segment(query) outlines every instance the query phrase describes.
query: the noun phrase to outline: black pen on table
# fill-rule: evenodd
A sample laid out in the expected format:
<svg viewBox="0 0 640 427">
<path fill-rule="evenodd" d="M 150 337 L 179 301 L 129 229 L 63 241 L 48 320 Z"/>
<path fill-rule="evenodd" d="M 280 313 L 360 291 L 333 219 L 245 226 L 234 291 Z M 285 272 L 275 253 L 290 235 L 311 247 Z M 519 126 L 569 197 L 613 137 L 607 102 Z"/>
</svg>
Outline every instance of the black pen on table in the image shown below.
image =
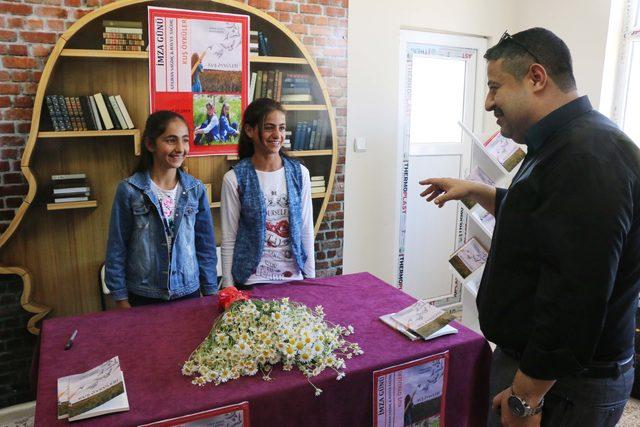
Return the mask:
<svg viewBox="0 0 640 427">
<path fill-rule="evenodd" d="M 77 328 L 72 334 L 65 345 L 65 350 L 69 350 L 71 348 L 76 337 L 78 332 Z"/>
</svg>

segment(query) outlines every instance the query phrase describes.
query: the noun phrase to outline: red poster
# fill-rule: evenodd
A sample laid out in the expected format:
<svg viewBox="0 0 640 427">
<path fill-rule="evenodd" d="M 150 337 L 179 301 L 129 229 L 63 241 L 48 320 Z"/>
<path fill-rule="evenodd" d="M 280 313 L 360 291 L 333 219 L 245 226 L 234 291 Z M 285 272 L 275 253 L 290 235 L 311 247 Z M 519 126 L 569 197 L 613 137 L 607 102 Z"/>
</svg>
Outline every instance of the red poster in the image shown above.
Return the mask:
<svg viewBox="0 0 640 427">
<path fill-rule="evenodd" d="M 228 427 L 250 427 L 249 416 L 249 403 L 246 401 L 241 403 L 226 406 L 183 416 L 142 425 L 138 427 L 201 427 L 205 426 Z"/>
<path fill-rule="evenodd" d="M 183 114 L 192 132 L 190 156 L 237 154 L 238 130 L 242 114 L 247 105 L 249 80 L 249 16 L 232 14 L 150 7 L 148 11 L 150 59 L 149 63 L 150 101 L 150 111 L 170 110 Z"/>
<path fill-rule="evenodd" d="M 373 415 L 374 427 L 421 426 L 435 426 L 444 427 L 446 386 L 447 386 L 449 351 L 437 354 L 380 370 L 374 372 L 373 403 L 374 401 Z"/>
</svg>

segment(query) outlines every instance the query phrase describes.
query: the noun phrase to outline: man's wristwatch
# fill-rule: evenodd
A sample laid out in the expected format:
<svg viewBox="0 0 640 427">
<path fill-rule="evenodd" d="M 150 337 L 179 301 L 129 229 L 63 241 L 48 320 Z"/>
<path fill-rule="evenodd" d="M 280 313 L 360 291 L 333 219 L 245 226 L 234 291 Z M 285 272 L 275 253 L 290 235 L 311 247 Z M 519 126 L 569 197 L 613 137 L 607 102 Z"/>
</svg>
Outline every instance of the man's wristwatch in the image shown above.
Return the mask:
<svg viewBox="0 0 640 427">
<path fill-rule="evenodd" d="M 542 412 L 542 408 L 544 403 L 544 398 L 540 401 L 537 407 L 533 408 L 522 398 L 514 394 L 513 390 L 514 389 L 510 388 L 511 394 L 508 399 L 508 405 L 511 413 L 518 417 L 522 417 L 522 418 L 531 416 L 536 415 Z"/>
</svg>

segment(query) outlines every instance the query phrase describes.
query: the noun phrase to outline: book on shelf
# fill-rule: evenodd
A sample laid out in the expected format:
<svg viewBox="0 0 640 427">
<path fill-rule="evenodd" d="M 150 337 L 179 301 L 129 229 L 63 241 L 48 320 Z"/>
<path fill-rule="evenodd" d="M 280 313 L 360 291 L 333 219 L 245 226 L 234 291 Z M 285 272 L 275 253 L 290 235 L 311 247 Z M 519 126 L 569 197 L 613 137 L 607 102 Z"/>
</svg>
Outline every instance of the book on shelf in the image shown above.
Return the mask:
<svg viewBox="0 0 640 427">
<path fill-rule="evenodd" d="M 495 186 L 495 182 L 479 167 L 475 167 L 465 178 L 465 180 L 483 183 L 491 186 Z M 461 200 L 461 201 L 468 209 L 472 209 L 476 204 L 474 200 L 466 198 Z"/>
<path fill-rule="evenodd" d="M 104 27 L 104 33 L 112 33 L 133 34 L 138 34 L 142 35 L 143 33 L 143 29 L 141 28 L 134 28 L 114 27 Z"/>
<path fill-rule="evenodd" d="M 115 96 L 111 95 L 113 96 L 108 96 L 107 98 L 116 117 L 116 119 L 121 129 L 128 129 L 128 126 L 120 109 L 116 100 Z"/>
<path fill-rule="evenodd" d="M 53 191 L 53 195 L 57 195 L 82 194 L 88 196 L 90 192 L 90 187 L 86 186 L 88 187 L 76 187 L 58 188 L 54 188 Z"/>
<path fill-rule="evenodd" d="M 108 95 L 103 94 L 103 96 L 106 108 L 111 121 L 113 124 L 113 129 L 117 130 L 121 130 L 122 128 L 119 121 L 115 111 Z"/>
<path fill-rule="evenodd" d="M 486 230 L 492 234 L 495 227 L 496 220 L 494 216 L 486 210 L 479 205 L 475 210 L 471 212 L 471 215 L 476 218 L 476 219 Z"/>
<path fill-rule="evenodd" d="M 133 129 L 134 127 L 131 117 L 127 109 L 121 96 L 122 95 L 115 95 L 115 98 L 120 111 L 122 114 L 126 123 L 126 125 L 129 129 Z"/>
<path fill-rule="evenodd" d="M 406 308 L 398 312 L 380 316 L 380 320 L 386 324 L 402 333 L 411 339 L 416 340 L 420 338 L 427 340 L 440 336 L 459 332 L 448 324 L 453 320 L 452 316 L 439 308 L 424 300 L 419 300 Z"/>
<path fill-rule="evenodd" d="M 511 172 L 525 157 L 525 152 L 519 145 L 512 140 L 503 136 L 500 132 L 496 132 L 486 141 L 483 144 L 488 154 L 504 168 L 507 172 Z"/>
<path fill-rule="evenodd" d="M 324 148 L 326 142 L 324 138 L 326 134 L 326 128 L 328 125 L 325 119 L 319 120 L 315 119 L 311 122 L 303 121 L 296 122 L 296 127 L 293 133 L 293 137 L 292 150 L 316 150 Z"/>
<path fill-rule="evenodd" d="M 74 421 L 107 414 L 129 410 L 129 406 L 123 374 L 119 362 L 118 356 L 117 356 L 86 372 L 59 378 L 57 382 L 57 411 L 58 419 L 66 419 Z"/>
<path fill-rule="evenodd" d="M 51 179 L 54 181 L 54 184 L 62 181 L 69 180 L 73 180 L 86 179 L 86 174 L 84 173 L 77 173 L 73 174 L 62 174 L 52 175 Z"/>
<path fill-rule="evenodd" d="M 323 186 L 317 187 L 311 187 L 311 194 L 322 194 L 326 192 L 326 189 L 324 185 Z"/>
<path fill-rule="evenodd" d="M 109 130 L 114 129 L 114 125 L 111 119 L 104 97 L 101 93 L 93 94 L 93 98 L 95 99 L 96 105 L 100 114 L 100 117 L 104 125 L 104 130 Z"/>
<path fill-rule="evenodd" d="M 141 51 L 143 50 L 142 46 L 134 46 L 126 45 L 128 46 L 102 44 L 102 50 L 119 51 Z"/>
<path fill-rule="evenodd" d="M 468 277 L 482 266 L 486 262 L 488 255 L 487 250 L 478 242 L 476 238 L 471 238 L 450 257 L 449 262 L 456 272 L 464 279 Z"/>
<path fill-rule="evenodd" d="M 86 196 L 73 196 L 75 197 L 70 197 L 54 198 L 54 203 L 57 204 L 65 203 L 78 202 L 88 201 L 90 197 Z"/>
<path fill-rule="evenodd" d="M 249 95 L 254 99 L 265 97 L 272 98 L 279 102 L 293 104 L 309 103 L 313 102 L 312 87 L 312 79 L 309 74 L 295 73 L 275 69 L 273 70 L 258 70 L 256 73 L 256 83 Z"/>
</svg>

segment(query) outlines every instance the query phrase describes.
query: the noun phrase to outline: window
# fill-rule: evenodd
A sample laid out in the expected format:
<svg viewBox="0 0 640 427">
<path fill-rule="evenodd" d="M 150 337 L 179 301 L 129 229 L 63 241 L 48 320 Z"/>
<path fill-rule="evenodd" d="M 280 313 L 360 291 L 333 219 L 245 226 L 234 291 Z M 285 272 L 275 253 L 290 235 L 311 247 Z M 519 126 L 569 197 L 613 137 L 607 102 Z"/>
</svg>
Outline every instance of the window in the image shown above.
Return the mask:
<svg viewBox="0 0 640 427">
<path fill-rule="evenodd" d="M 613 113 L 613 118 L 625 133 L 630 136 L 633 141 L 640 145 L 640 101 L 640 0 L 627 0 L 625 11 L 625 21 L 623 27 L 623 33 L 618 78 L 616 102 Z"/>
</svg>

